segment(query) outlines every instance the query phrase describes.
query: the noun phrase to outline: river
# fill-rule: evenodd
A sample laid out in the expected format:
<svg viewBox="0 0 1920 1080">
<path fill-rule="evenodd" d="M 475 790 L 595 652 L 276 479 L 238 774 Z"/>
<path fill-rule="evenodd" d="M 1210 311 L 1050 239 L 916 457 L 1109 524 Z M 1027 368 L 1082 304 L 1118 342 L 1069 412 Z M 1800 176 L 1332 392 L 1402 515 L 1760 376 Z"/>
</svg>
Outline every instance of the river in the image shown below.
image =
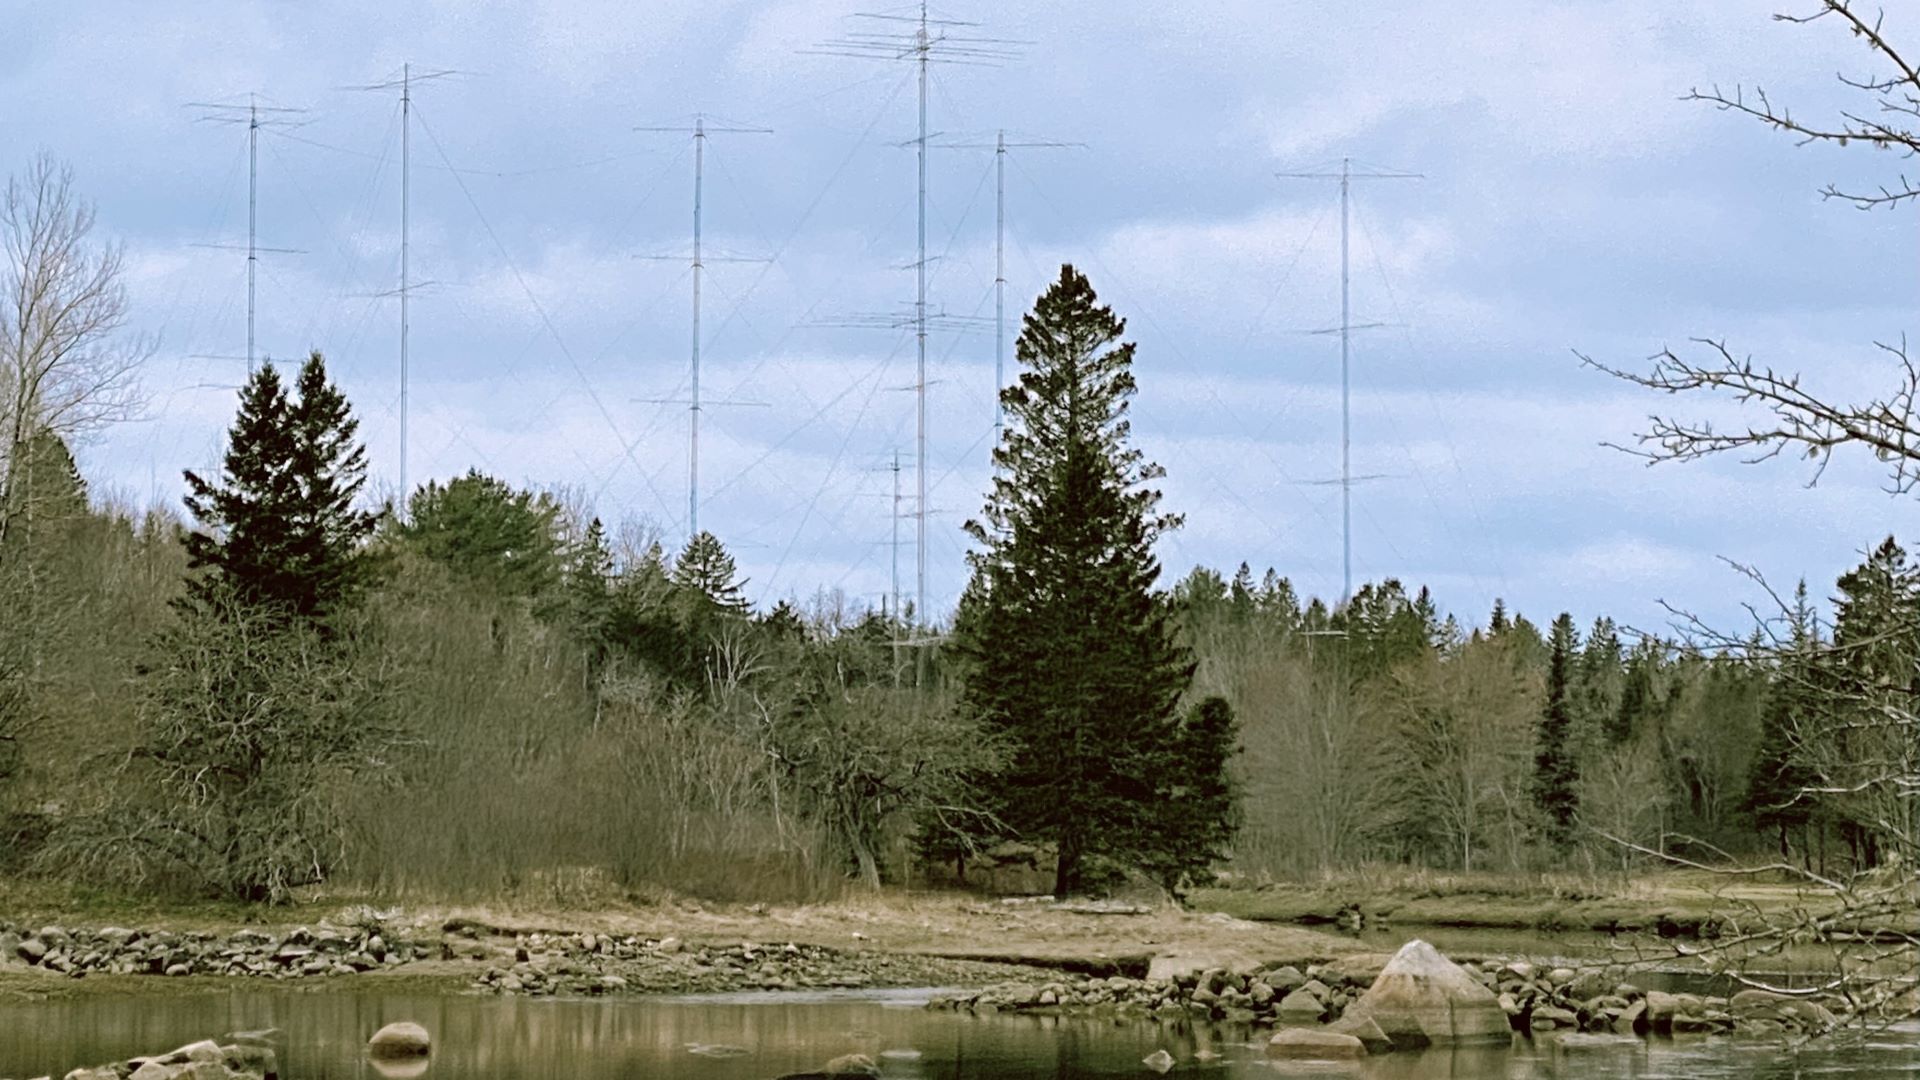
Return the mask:
<svg viewBox="0 0 1920 1080">
<path fill-rule="evenodd" d="M 1258 1035 L 1207 1025 L 1184 1031 L 1153 1024 L 1022 1016 L 975 1017 L 922 1010 L 926 992 L 867 993 L 856 996 L 735 995 L 695 999 L 545 1000 L 459 996 L 415 997 L 327 990 L 284 992 L 246 990 L 173 996 L 100 997 L 0 1005 L 0 1076 L 62 1075 L 68 1068 L 153 1052 L 228 1031 L 277 1027 L 285 1033 L 281 1075 L 286 1080 L 382 1080 L 361 1049 L 369 1034 L 390 1020 L 415 1019 L 434 1033 L 436 1050 L 421 1076 L 436 1080 L 626 1080 L 633 1078 L 760 1080 L 815 1069 L 838 1054 L 865 1053 L 881 1063 L 883 1076 L 899 1079 L 1153 1077 L 1140 1061 L 1164 1048 L 1180 1062 L 1169 1075 L 1219 1078 L 1330 1077 L 1361 1078 L 1592 1078 L 1596 1080 L 1838 1077 L 1911 1079 L 1920 1074 L 1920 1027 L 1906 1027 L 1856 1045 L 1815 1047 L 1789 1055 L 1778 1044 L 1728 1038 L 1628 1040 L 1570 1050 L 1551 1040 L 1515 1039 L 1513 1046 L 1388 1055 L 1348 1064 L 1268 1063 Z"/>
</svg>

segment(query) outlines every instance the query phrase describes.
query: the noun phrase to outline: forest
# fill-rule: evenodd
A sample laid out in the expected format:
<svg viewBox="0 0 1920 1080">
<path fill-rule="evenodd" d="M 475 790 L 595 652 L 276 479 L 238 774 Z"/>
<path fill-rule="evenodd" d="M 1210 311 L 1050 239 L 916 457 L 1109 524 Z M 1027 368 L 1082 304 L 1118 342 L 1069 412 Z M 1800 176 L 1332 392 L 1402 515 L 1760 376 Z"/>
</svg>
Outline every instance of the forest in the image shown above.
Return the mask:
<svg viewBox="0 0 1920 1080">
<path fill-rule="evenodd" d="M 725 544 L 705 532 L 671 552 L 643 520 L 604 526 L 564 492 L 528 489 L 476 472 L 418 488 L 404 507 L 361 508 L 352 489 L 279 484 L 259 461 L 288 430 L 324 431 L 315 451 L 352 476 L 357 458 L 348 403 L 331 393 L 317 357 L 288 392 L 275 376 L 251 382 L 233 432 L 227 472 L 269 495 L 250 508 L 213 482 L 190 476 L 189 515 L 93 499 L 64 442 L 45 431 L 13 457 L 0 558 L 0 778 L 6 871 L 267 900 L 330 881 L 401 896 L 619 889 L 730 899 L 817 898 L 857 884 L 995 884 L 995 864 L 1034 858 L 1029 839 L 973 794 L 1005 747 L 964 704 L 984 661 L 961 645 L 968 628 L 922 637 L 913 621 L 826 593 L 750 610 Z M 1154 762 L 1205 761 L 1220 778 L 1199 803 L 1203 822 L 1121 822 L 1112 807 L 1086 807 L 1091 827 L 1199 838 L 1204 857 L 1166 872 L 1146 853 L 1079 883 L 1092 891 L 1140 873 L 1171 887 L 1208 880 L 1291 880 L 1382 864 L 1466 871 L 1636 873 L 1664 851 L 1709 861 L 1770 852 L 1825 873 L 1873 866 L 1886 836 L 1912 835 L 1903 800 L 1844 790 L 1858 773 L 1914 751 L 1864 721 L 1908 695 L 1920 648 L 1920 567 L 1890 538 L 1835 585 L 1830 615 L 1805 586 L 1749 638 L 1707 644 L 1633 635 L 1603 617 L 1588 627 L 1494 608 L 1481 623 L 1446 614 L 1428 590 L 1370 582 L 1343 608 L 1300 595 L 1278 571 L 1196 569 L 1148 597 L 1192 671 L 1179 703 L 1225 702 L 1227 747 L 1177 746 Z M 207 582 L 218 568 L 288 597 L 307 621 L 291 630 Z M 331 515 L 342 563 L 301 542 L 287 522 Z"/>
</svg>

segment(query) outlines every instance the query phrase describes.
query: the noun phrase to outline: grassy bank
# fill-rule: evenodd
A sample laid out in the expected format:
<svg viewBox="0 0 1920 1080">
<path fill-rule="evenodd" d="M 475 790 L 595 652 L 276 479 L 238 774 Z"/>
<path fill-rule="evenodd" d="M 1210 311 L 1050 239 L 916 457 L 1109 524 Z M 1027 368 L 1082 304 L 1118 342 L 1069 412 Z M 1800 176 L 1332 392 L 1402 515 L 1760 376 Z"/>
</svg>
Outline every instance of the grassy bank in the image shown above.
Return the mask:
<svg viewBox="0 0 1920 1080">
<path fill-rule="evenodd" d="M 1827 912 L 1837 908 L 1833 897 L 1792 884 L 1754 879 L 1732 879 L 1704 872 L 1678 871 L 1625 878 L 1554 875 L 1445 874 L 1411 871 L 1374 871 L 1331 875 L 1309 881 L 1199 890 L 1190 898 L 1196 910 L 1220 912 L 1248 920 L 1305 925 L 1349 925 L 1355 914 L 1367 925 L 1654 933 L 1670 936 L 1696 936 L 1754 916 L 1778 916 L 1801 911 Z"/>
</svg>

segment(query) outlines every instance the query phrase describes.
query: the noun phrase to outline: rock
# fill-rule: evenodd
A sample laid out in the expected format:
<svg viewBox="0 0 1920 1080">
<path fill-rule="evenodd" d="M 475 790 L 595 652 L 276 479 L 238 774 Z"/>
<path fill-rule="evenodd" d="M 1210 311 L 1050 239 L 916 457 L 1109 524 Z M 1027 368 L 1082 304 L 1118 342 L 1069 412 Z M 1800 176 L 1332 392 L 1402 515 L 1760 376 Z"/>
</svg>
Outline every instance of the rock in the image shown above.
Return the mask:
<svg viewBox="0 0 1920 1080">
<path fill-rule="evenodd" d="M 688 1052 L 693 1055 L 718 1059 L 724 1059 L 745 1056 L 752 1052 L 744 1047 L 726 1044 L 710 1044 L 692 1043 L 687 1045 Z"/>
<path fill-rule="evenodd" d="M 1508 1041 L 1512 1028 L 1495 995 L 1424 941 L 1414 940 L 1402 947 L 1383 968 L 1369 989 L 1349 1006 L 1346 1015 L 1372 1018 L 1396 1046 Z"/>
<path fill-rule="evenodd" d="M 424 1056 L 430 1052 L 431 1042 L 429 1034 L 423 1026 L 410 1021 L 402 1021 L 388 1024 L 377 1031 L 368 1043 L 369 1054 L 377 1058 L 394 1058 Z"/>
<path fill-rule="evenodd" d="M 1321 967 L 1322 978 L 1336 977 L 1348 985 L 1359 987 L 1368 987 L 1375 983 L 1395 955 L 1383 953 L 1365 953 L 1336 958 Z"/>
<path fill-rule="evenodd" d="M 823 1071 L 826 1076 L 879 1076 L 879 1067 L 868 1055 L 855 1053 L 837 1057 L 827 1062 Z"/>
<path fill-rule="evenodd" d="M 1273 990 L 1283 995 L 1298 989 L 1308 981 L 1305 975 L 1296 968 L 1289 965 L 1268 971 L 1261 975 L 1259 981 Z"/>
<path fill-rule="evenodd" d="M 1643 1042 L 1636 1037 L 1617 1035 L 1569 1033 L 1552 1040 L 1555 1054 L 1619 1053 L 1635 1053 L 1645 1048 Z"/>
<path fill-rule="evenodd" d="M 1649 991 L 1644 999 L 1646 1023 L 1655 1031 L 1669 1031 L 1680 1002 L 1678 996 L 1659 991 Z"/>
<path fill-rule="evenodd" d="M 1317 1024 L 1326 1010 L 1323 1001 L 1304 988 L 1287 995 L 1281 1000 L 1276 1013 L 1277 1021 L 1284 1025 L 1308 1025 Z"/>
<path fill-rule="evenodd" d="M 1216 969 L 1228 973 L 1243 975 L 1259 970 L 1260 964 L 1239 951 L 1230 949 L 1177 949 L 1152 957 L 1146 977 L 1151 981 L 1169 981 L 1186 977 L 1195 980 L 1201 973 Z"/>
<path fill-rule="evenodd" d="M 1275 1034 L 1269 1041 L 1266 1052 L 1269 1057 L 1284 1059 L 1304 1059 L 1335 1060 L 1365 1058 L 1369 1052 L 1363 1041 L 1353 1035 L 1306 1028 L 1289 1028 Z"/>
<path fill-rule="evenodd" d="M 1820 1004 L 1814 1001 L 1759 989 L 1747 989 L 1734 994 L 1727 1004 L 1733 1018 L 1743 1021 L 1766 1020 L 1778 1020 L 1815 1030 L 1824 1030 L 1836 1023 L 1834 1016 Z"/>
<path fill-rule="evenodd" d="M 37 937 L 30 937 L 18 943 L 15 950 L 17 956 L 29 964 L 39 964 L 49 952 L 49 946 L 45 941 Z"/>
<path fill-rule="evenodd" d="M 1533 1030 L 1552 1030 L 1558 1027 L 1574 1028 L 1578 1026 L 1577 1014 L 1569 1010 L 1553 1006 L 1537 1006 L 1530 1015 L 1528 1020 L 1529 1028 Z"/>
<path fill-rule="evenodd" d="M 1645 1000 L 1631 1002 L 1612 1023 L 1613 1030 L 1619 1034 L 1644 1034 L 1648 1027 L 1647 1012 L 1647 1004 Z"/>
<path fill-rule="evenodd" d="M 157 1060 L 147 1060 L 132 1072 L 128 1080 L 171 1080 L 179 1070 L 174 1067 L 164 1064 Z"/>
<path fill-rule="evenodd" d="M 1142 1064 L 1156 1073 L 1165 1074 L 1175 1066 L 1175 1059 L 1164 1049 L 1159 1049 L 1142 1060 Z"/>
<path fill-rule="evenodd" d="M 1371 1017 L 1363 1016 L 1344 1015 L 1325 1026 L 1324 1030 L 1331 1033 L 1350 1035 L 1360 1040 L 1369 1053 L 1386 1053 L 1393 1049 L 1392 1041 Z"/>
</svg>

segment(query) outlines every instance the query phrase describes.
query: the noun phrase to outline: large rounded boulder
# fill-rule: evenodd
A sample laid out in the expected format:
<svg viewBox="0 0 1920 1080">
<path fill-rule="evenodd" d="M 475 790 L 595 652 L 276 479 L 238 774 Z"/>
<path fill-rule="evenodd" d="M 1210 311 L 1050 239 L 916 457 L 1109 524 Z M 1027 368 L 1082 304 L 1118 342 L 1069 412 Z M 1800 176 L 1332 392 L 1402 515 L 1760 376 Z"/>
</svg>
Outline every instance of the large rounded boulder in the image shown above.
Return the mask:
<svg viewBox="0 0 1920 1080">
<path fill-rule="evenodd" d="M 429 1054 L 432 1040 L 425 1028 L 414 1022 L 402 1021 L 389 1024 L 379 1029 L 369 1041 L 368 1050 L 372 1057 L 388 1059 L 420 1057 Z"/>
<path fill-rule="evenodd" d="M 1396 1047 L 1502 1042 L 1511 1039 L 1511 1023 L 1492 992 L 1426 942 L 1414 939 L 1402 947 L 1382 969 L 1370 987 L 1346 1009 L 1345 1018 L 1370 1018 Z"/>
</svg>

